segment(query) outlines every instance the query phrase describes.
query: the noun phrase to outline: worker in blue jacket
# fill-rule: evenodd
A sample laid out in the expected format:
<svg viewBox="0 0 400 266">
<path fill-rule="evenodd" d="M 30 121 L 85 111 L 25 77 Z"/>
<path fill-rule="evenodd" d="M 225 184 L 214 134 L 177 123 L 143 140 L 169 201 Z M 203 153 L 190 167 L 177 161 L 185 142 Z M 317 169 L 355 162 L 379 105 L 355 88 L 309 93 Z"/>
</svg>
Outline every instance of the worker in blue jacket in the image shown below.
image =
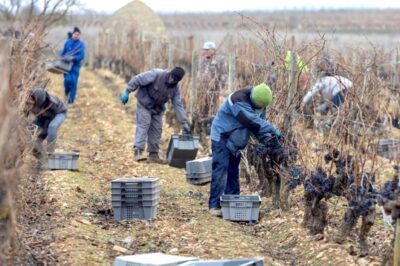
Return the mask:
<svg viewBox="0 0 400 266">
<path fill-rule="evenodd" d="M 209 203 L 210 214 L 214 216 L 222 216 L 220 201 L 221 194 L 240 194 L 239 171 L 239 166 L 241 155 L 240 151 L 245 148 L 252 133 L 261 143 L 265 143 L 273 137 L 281 137 L 281 132 L 277 129 L 266 120 L 266 107 L 272 102 L 272 91 L 264 82 L 252 88 L 242 89 L 230 94 L 218 111 L 212 123 L 211 129 L 212 153 L 212 176 Z"/>
<path fill-rule="evenodd" d="M 64 75 L 64 90 L 66 97 L 68 100 L 68 106 L 71 107 L 74 102 L 76 97 L 79 73 L 81 67 L 81 63 L 85 56 L 85 46 L 84 42 L 80 40 L 81 30 L 77 27 L 75 27 L 72 33 L 72 37 L 68 39 L 65 43 L 64 48 L 61 54 L 62 58 L 65 62 L 72 63 L 72 67 L 70 71 Z"/>
</svg>

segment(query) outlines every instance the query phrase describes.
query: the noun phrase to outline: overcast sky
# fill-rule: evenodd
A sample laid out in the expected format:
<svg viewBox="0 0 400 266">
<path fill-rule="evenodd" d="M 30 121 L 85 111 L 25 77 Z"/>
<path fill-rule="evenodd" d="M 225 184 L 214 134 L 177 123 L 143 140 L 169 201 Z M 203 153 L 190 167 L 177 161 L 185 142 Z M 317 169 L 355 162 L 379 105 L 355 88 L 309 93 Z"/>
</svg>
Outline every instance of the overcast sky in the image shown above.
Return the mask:
<svg viewBox="0 0 400 266">
<path fill-rule="evenodd" d="M 294 9 L 295 8 L 299 9 L 304 8 L 310 9 L 327 8 L 400 8 L 400 1 L 396 0 L 335 0 L 331 1 L 311 0 L 280 0 L 276 1 L 270 0 L 142 0 L 154 10 L 158 12 L 195 12 L 214 11 L 212 12 L 227 11 L 256 10 Z M 85 7 L 99 11 L 111 13 L 130 2 L 132 0 L 79 0 Z"/>
</svg>

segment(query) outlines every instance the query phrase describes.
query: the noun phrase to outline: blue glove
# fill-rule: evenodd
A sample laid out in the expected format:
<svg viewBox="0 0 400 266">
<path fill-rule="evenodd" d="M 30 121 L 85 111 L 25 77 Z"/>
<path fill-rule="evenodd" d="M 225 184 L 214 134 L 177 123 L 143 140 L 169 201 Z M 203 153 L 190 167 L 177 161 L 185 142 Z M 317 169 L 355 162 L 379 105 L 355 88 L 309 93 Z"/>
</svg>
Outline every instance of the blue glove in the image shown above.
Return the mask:
<svg viewBox="0 0 400 266">
<path fill-rule="evenodd" d="M 183 126 L 182 128 L 183 134 L 191 134 L 191 132 L 189 124 L 186 122 L 184 122 L 182 126 Z"/>
<path fill-rule="evenodd" d="M 126 89 L 122 95 L 121 93 L 120 99 L 121 103 L 125 105 L 128 101 L 129 99 L 129 93 Z"/>
<path fill-rule="evenodd" d="M 275 129 L 274 135 L 279 138 L 280 137 L 282 136 L 281 132 L 277 129 Z"/>
</svg>

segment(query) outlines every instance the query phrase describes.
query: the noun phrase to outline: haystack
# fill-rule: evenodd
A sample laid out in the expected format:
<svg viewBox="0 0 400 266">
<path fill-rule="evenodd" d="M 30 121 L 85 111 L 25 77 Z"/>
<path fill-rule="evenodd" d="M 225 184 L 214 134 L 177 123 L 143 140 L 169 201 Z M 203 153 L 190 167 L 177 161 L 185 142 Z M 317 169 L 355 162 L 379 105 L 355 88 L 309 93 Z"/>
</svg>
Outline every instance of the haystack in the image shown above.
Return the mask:
<svg viewBox="0 0 400 266">
<path fill-rule="evenodd" d="M 129 3 L 118 10 L 110 17 L 108 26 L 113 29 L 121 29 L 134 30 L 138 32 L 142 32 L 146 36 L 151 36 L 159 38 L 165 38 L 167 34 L 166 33 L 166 28 L 163 22 L 159 16 L 149 7 L 140 0 L 134 0 Z"/>
</svg>

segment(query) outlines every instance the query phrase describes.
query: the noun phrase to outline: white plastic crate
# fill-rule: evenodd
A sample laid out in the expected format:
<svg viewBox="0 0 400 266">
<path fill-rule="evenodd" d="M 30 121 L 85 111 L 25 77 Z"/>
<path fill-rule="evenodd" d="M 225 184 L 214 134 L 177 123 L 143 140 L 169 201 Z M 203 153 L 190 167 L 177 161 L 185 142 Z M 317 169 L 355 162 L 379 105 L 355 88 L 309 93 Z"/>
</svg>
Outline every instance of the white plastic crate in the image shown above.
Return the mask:
<svg viewBox="0 0 400 266">
<path fill-rule="evenodd" d="M 115 259 L 114 266 L 176 266 L 189 261 L 194 261 L 198 259 L 194 257 L 188 257 L 168 255 L 161 253 L 150 253 L 148 254 L 142 254 L 127 256 L 120 256 Z"/>
<path fill-rule="evenodd" d="M 199 137 L 191 135 L 172 135 L 169 144 L 167 152 L 167 158 L 169 165 L 174 167 L 181 168 L 186 168 L 186 162 L 195 159 L 198 151 L 199 141 Z"/>
<path fill-rule="evenodd" d="M 221 208 L 222 208 L 223 219 L 234 221 L 257 221 L 259 218 L 259 210 L 261 203 L 261 199 L 259 195 L 222 195 L 220 199 Z"/>
<path fill-rule="evenodd" d="M 49 153 L 48 156 L 48 168 L 52 170 L 76 170 L 77 168 L 77 161 L 79 157 L 79 153 L 73 152 L 65 152 L 63 153 Z"/>
<path fill-rule="evenodd" d="M 180 265 L 181 266 L 262 266 L 264 265 L 263 260 L 263 259 L 258 258 L 254 258 L 252 259 L 242 259 L 222 260 L 198 260 L 200 261 L 187 262 Z"/>
<path fill-rule="evenodd" d="M 189 161 L 186 162 L 186 173 L 189 174 L 198 174 L 207 173 L 212 171 L 212 157 L 206 157 L 202 158 Z"/>
</svg>

